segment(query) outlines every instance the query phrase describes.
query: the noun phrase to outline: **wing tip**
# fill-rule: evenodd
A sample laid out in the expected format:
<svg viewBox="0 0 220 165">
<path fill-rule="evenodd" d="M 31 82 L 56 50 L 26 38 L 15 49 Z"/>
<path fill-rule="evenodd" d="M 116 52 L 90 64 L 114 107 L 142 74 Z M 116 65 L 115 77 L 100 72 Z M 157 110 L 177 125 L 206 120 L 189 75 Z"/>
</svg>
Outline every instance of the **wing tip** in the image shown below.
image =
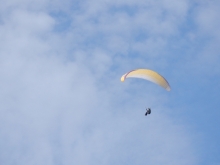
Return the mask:
<svg viewBox="0 0 220 165">
<path fill-rule="evenodd" d="M 121 77 L 121 82 L 124 82 L 125 80 L 124 76 Z"/>
<path fill-rule="evenodd" d="M 166 90 L 169 91 L 172 89 L 169 87 L 167 87 Z"/>
</svg>

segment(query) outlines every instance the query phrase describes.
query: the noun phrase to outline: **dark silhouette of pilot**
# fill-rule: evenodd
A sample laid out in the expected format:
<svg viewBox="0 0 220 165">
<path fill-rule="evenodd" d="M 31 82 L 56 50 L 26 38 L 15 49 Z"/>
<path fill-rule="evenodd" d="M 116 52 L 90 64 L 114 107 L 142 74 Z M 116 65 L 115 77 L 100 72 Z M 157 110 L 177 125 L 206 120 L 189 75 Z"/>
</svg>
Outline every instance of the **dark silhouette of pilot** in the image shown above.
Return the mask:
<svg viewBox="0 0 220 165">
<path fill-rule="evenodd" d="M 146 111 L 145 116 L 147 116 L 147 114 L 151 114 L 151 109 L 149 108 L 146 109 L 147 113 Z"/>
</svg>

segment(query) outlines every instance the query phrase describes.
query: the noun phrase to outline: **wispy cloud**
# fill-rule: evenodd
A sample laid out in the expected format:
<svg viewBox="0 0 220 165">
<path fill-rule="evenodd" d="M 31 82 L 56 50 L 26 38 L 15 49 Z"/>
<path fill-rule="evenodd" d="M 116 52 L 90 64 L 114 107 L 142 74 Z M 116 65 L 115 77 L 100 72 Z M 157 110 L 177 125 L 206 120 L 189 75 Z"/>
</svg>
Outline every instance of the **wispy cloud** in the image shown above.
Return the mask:
<svg viewBox="0 0 220 165">
<path fill-rule="evenodd" d="M 201 37 L 203 32 L 214 31 L 213 35 L 218 33 L 217 25 L 209 21 L 215 20 L 218 11 L 202 7 L 198 7 L 194 13 L 195 23 L 199 27 L 200 33 L 187 29 L 183 32 L 181 27 L 186 24 L 192 4 L 186 0 L 180 2 L 168 0 L 154 1 L 133 0 L 125 1 L 113 1 L 87 0 L 70 2 L 66 0 L 61 3 L 57 1 L 26 1 L 20 2 L 8 1 L 1 6 L 0 31 L 1 40 L 0 49 L 0 89 L 1 93 L 0 100 L 0 164 L 105 164 L 197 164 L 198 158 L 195 137 L 199 137 L 188 125 L 169 116 L 170 112 L 175 110 L 175 107 L 169 108 L 170 97 L 159 88 L 151 84 L 137 83 L 133 80 L 120 84 L 120 76 L 129 70 L 138 67 L 147 67 L 156 68 L 164 74 L 170 76 L 177 75 L 177 71 L 184 73 L 185 69 L 194 67 L 200 58 L 198 65 L 209 59 L 211 63 L 206 63 L 209 68 L 219 60 L 215 50 L 211 61 L 207 52 L 213 48 L 212 42 L 202 51 L 203 57 L 199 56 L 200 51 L 194 46 L 193 50 L 197 53 L 190 62 L 191 54 L 184 55 L 177 55 L 171 51 L 184 51 L 181 46 L 188 47 L 187 42 L 193 45 Z M 151 116 L 144 118 L 144 106 L 156 107 Z M 211 13 L 206 20 L 203 15 L 203 9 Z M 176 70 L 170 70 L 169 66 L 174 66 Z M 181 60 L 174 63 L 178 56 Z M 208 26 L 207 20 L 212 25 Z"/>
</svg>

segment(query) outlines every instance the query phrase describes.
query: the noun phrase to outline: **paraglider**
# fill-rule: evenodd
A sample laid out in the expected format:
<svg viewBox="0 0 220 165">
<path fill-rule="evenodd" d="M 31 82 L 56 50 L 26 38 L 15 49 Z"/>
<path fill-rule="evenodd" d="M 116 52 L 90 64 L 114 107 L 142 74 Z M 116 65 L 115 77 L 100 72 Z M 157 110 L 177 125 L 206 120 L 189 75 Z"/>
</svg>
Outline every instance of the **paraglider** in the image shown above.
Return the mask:
<svg viewBox="0 0 220 165">
<path fill-rule="evenodd" d="M 168 91 L 172 90 L 171 89 L 169 84 L 167 80 L 162 76 L 158 73 L 152 70 L 146 69 L 135 69 L 137 70 L 132 70 L 126 73 L 121 77 L 121 81 L 123 82 L 128 78 L 139 78 L 147 80 L 156 84 L 162 87 Z M 145 112 L 145 117 L 146 115 L 151 113 L 151 109 L 149 108 L 148 107 L 146 114 Z"/>
</svg>

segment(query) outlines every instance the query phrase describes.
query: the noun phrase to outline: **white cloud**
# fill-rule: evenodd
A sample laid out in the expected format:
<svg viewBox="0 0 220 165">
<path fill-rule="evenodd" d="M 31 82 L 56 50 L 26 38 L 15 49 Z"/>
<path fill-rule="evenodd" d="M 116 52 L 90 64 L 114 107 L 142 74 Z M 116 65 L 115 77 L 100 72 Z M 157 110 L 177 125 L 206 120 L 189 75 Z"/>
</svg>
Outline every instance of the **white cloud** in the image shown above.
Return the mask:
<svg viewBox="0 0 220 165">
<path fill-rule="evenodd" d="M 210 77 L 214 76 L 219 75 L 219 64 L 220 60 L 219 55 L 219 48 L 218 44 L 220 39 L 220 27 L 220 23 L 218 18 L 219 12 L 219 7 L 220 5 L 218 1 L 204 1 L 197 4 L 195 8 L 192 8 L 191 17 L 193 21 L 189 23 L 190 28 L 188 31 L 187 35 L 183 37 L 187 40 L 185 40 L 187 47 L 185 47 L 184 54 L 181 61 L 182 68 L 187 71 L 187 73 L 191 72 L 193 74 L 190 76 L 199 76 L 201 77 L 206 76 L 210 76 Z"/>
<path fill-rule="evenodd" d="M 220 25 L 220 21 L 219 21 L 218 17 L 220 13 L 219 9 L 220 5 L 220 3 L 217 1 L 208 1 L 204 3 L 202 3 L 197 7 L 195 19 L 197 23 L 198 28 L 201 32 L 202 33 L 208 33 L 206 34 L 213 36 L 215 39 L 215 37 L 219 38 L 220 32 L 220 28 L 219 30 Z"/>
<path fill-rule="evenodd" d="M 185 17 L 189 8 L 189 1 L 181 1 L 181 3 L 169 2 L 170 6 L 166 1 L 161 1 L 161 3 L 153 1 L 140 1 L 136 2 L 132 1 L 127 2 L 123 1 L 116 1 L 118 2 L 110 1 L 104 1 L 100 2 L 94 1 L 83 1 L 85 2 L 80 4 L 77 12 L 75 12 L 71 15 L 73 19 L 72 26 L 73 31 L 71 31 L 72 35 L 77 35 L 77 40 L 80 41 L 79 44 L 85 43 L 88 44 L 94 43 L 111 51 L 115 51 L 111 53 L 125 53 L 132 50 L 133 45 L 135 45 L 137 40 L 143 40 L 149 43 L 148 39 L 152 41 L 152 38 L 162 38 L 163 41 L 170 37 L 179 33 L 179 26 L 185 21 Z M 154 50 L 158 50 L 161 45 L 157 45 L 157 42 L 155 42 Z M 111 43 L 117 40 L 118 42 L 118 47 L 111 47 L 117 43 Z"/>
<path fill-rule="evenodd" d="M 4 164 L 101 164 L 149 164 L 196 164 L 195 147 L 189 130 L 179 123 L 174 121 L 163 112 L 167 97 L 159 90 L 153 90 L 151 84 L 147 88 L 148 93 L 143 92 L 142 84 L 120 83 L 119 79 L 123 70 L 145 63 L 145 52 L 152 53 L 146 63 L 164 50 L 158 50 L 158 44 L 165 48 L 166 42 L 162 39 L 156 40 L 152 39 L 152 35 L 164 37 L 175 34 L 178 29 L 176 22 L 181 23 L 187 9 L 187 1 L 166 6 L 167 1 L 161 1 L 164 5 L 159 5 L 159 11 L 154 11 L 157 5 L 151 0 L 148 5 L 145 1 L 122 1 L 112 2 L 87 1 L 81 2 L 79 10 L 74 12 L 70 17 L 71 26 L 65 31 L 55 32 L 54 27 L 59 23 L 56 17 L 52 17 L 45 9 L 50 2 L 42 1 L 42 9 L 39 5 L 40 11 L 26 10 L 19 6 L 16 10 L 10 11 L 8 16 L 4 16 L 0 29 L 0 34 L 4 40 L 1 41 L 0 59 L 0 89 L 2 93 L 0 97 L 0 140 L 0 161 Z M 131 6 L 134 4 L 138 6 L 133 15 L 126 10 L 115 9 L 108 13 L 111 7 Z M 145 118 L 142 105 L 146 106 L 146 100 L 149 105 L 156 107 L 151 116 Z M 134 42 L 139 29 L 144 30 L 144 42 Z M 138 51 L 143 55 L 130 56 L 130 51 Z M 161 23 L 164 10 L 169 13 Z M 172 16 L 176 14 L 182 18 L 178 21 L 178 17 Z M 143 48 L 146 42 L 147 48 Z M 58 8 L 57 4 L 52 4 Z"/>
</svg>

